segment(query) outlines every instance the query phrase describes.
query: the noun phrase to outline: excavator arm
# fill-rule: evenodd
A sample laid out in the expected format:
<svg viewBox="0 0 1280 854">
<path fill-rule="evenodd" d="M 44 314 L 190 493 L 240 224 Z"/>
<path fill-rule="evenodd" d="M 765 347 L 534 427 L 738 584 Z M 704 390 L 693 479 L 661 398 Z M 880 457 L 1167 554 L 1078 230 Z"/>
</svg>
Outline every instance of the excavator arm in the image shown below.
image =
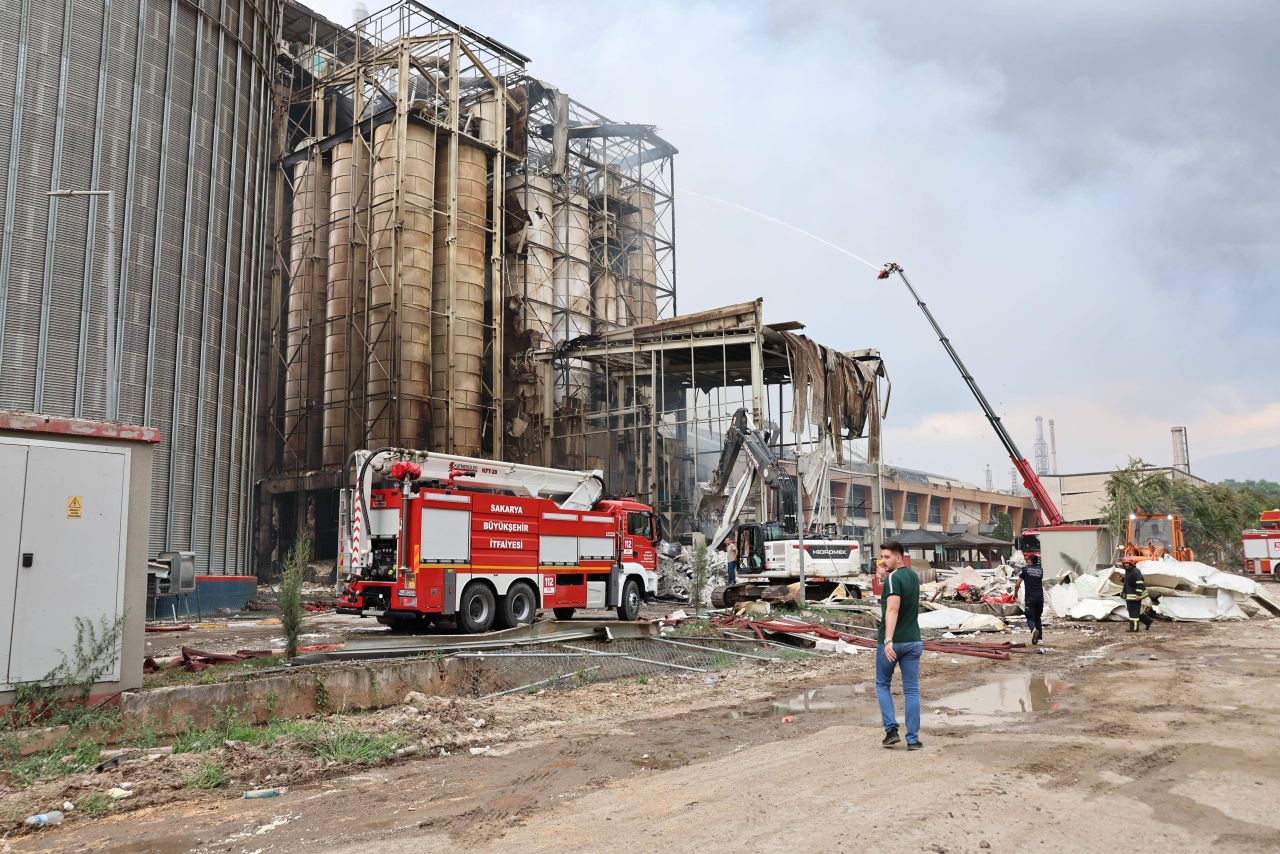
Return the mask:
<svg viewBox="0 0 1280 854">
<path fill-rule="evenodd" d="M 751 494 L 757 477 L 781 496 L 784 529 L 794 531 L 797 503 L 797 486 L 794 478 L 779 465 L 777 452 L 769 445 L 769 434 L 755 428 L 746 409 L 740 407 L 732 416 L 718 464 L 709 481 L 702 485 L 698 516 L 705 525 L 716 524 L 710 542 L 714 545 L 719 543 L 732 527 Z M 745 449 L 748 469 L 728 495 L 725 491 L 739 456 Z"/>
</svg>

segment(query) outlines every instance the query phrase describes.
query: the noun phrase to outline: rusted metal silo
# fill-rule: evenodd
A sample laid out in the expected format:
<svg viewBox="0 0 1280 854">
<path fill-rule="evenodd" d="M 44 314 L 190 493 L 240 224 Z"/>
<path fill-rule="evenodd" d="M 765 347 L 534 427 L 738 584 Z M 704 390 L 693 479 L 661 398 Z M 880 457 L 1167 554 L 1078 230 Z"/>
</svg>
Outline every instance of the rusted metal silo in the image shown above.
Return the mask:
<svg viewBox="0 0 1280 854">
<path fill-rule="evenodd" d="M 433 449 L 471 456 L 480 454 L 484 416 L 484 373 L 486 248 L 488 232 L 488 155 L 482 148 L 459 142 L 457 148 L 456 213 L 450 222 L 448 157 L 438 157 L 435 187 L 436 208 L 431 353 L 434 392 L 432 398 Z"/>
<path fill-rule="evenodd" d="M 363 233 L 368 218 L 367 157 L 350 142 L 341 142 L 332 149 L 330 187 L 329 260 L 327 280 L 323 429 L 323 465 L 340 466 L 362 438 L 364 361 L 363 356 L 364 308 L 367 262 Z"/>
<path fill-rule="evenodd" d="M 374 129 L 370 222 L 369 302 L 367 323 L 370 352 L 367 368 L 365 405 L 369 447 L 401 444 L 426 448 L 431 375 L 431 315 L 432 303 L 433 211 L 436 168 L 436 134 L 434 128 L 415 122 L 393 122 Z"/>
<path fill-rule="evenodd" d="M 286 464 L 296 467 L 315 465 L 320 459 L 321 403 L 323 396 L 327 289 L 329 200 L 330 182 L 329 169 L 318 150 L 294 166 L 288 274 L 289 288 L 287 315 L 284 428 L 286 447 Z"/>
</svg>

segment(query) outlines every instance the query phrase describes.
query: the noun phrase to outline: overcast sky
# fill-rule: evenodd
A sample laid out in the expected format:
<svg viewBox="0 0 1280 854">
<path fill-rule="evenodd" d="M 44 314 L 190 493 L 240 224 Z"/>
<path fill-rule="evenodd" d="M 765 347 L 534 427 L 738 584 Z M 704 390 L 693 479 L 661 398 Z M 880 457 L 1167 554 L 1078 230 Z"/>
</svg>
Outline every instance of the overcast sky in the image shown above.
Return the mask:
<svg viewBox="0 0 1280 854">
<path fill-rule="evenodd" d="M 1211 479 L 1280 477 L 1280 3 L 1258 0 L 1026 3 L 1021 0 L 885 3 L 456 2 L 439 0 L 432 7 L 533 57 L 529 71 L 616 120 L 652 123 L 676 146 L 679 305 L 683 313 L 763 296 L 767 321 L 803 320 L 811 337 L 840 349 L 879 347 L 895 383 L 885 442 L 887 461 L 981 482 L 988 463 L 1007 487 L 1009 463 L 966 388 L 899 282 L 877 282 L 871 270 L 820 244 L 703 196 L 725 199 L 787 221 L 874 261 L 901 263 L 1030 459 L 1036 414 L 1056 419 L 1059 471 L 1101 471 L 1137 455 L 1161 465 L 1171 462 L 1170 426 L 1188 426 L 1193 471 Z M 351 23 L 351 2 L 315 0 L 314 7 L 340 23 Z"/>
</svg>

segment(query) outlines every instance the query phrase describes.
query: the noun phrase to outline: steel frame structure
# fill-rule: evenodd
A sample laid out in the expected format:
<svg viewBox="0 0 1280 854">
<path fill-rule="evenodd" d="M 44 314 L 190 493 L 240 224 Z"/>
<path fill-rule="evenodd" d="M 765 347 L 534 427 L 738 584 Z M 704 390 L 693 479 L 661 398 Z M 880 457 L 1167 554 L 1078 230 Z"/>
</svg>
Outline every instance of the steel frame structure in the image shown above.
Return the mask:
<svg viewBox="0 0 1280 854">
<path fill-rule="evenodd" d="M 263 309 L 258 474 L 260 486 L 256 552 L 260 566 L 269 561 L 280 529 L 315 525 L 307 493 L 335 487 L 339 471 L 300 430 L 312 432 L 323 408 L 284 395 L 285 377 L 306 347 L 289 347 L 290 339 L 315 347 L 313 329 L 290 328 L 290 245 L 311 236 L 293 233 L 291 207 L 295 189 L 292 167 L 304 157 L 326 158 L 340 143 L 352 143 L 359 176 L 369 191 L 366 203 L 346 211 L 354 224 L 348 249 L 367 267 L 345 320 L 348 360 L 344 433 L 348 449 L 366 446 L 371 424 L 385 415 L 396 425 L 408 391 L 394 368 L 402 342 L 396 334 L 401 275 L 399 251 L 390 252 L 391 266 L 374 254 L 375 219 L 399 222 L 405 212 L 403 160 L 389 164 L 375 151 L 374 129 L 390 123 L 398 139 L 412 122 L 429 126 L 438 133 L 437 158 L 448 158 L 446 205 L 434 211 L 448 220 L 446 281 L 434 283 L 454 294 L 458 145 L 479 146 L 490 155 L 484 358 L 484 454 L 497 459 L 519 456 L 509 425 L 527 414 L 541 421 L 550 413 L 524 413 L 515 406 L 514 380 L 531 361 L 527 338 L 511 337 L 529 328 L 537 314 L 528 293 L 513 293 L 513 273 L 528 257 L 507 243 L 518 210 L 507 210 L 510 181 L 529 174 L 549 178 L 557 204 L 578 193 L 590 199 L 592 221 L 590 286 L 593 292 L 609 272 L 626 292 L 625 315 L 610 321 L 593 299 L 570 325 L 567 306 L 557 306 L 554 326 L 599 330 L 675 313 L 674 149 L 649 126 L 614 122 L 526 74 L 527 57 L 412 0 L 401 1 L 345 29 L 287 3 L 284 40 L 291 54 L 278 76 L 272 202 L 275 215 L 267 306 Z M 476 129 L 480 98 L 496 96 L 498 103 L 515 107 L 518 94 L 526 96 L 525 122 L 516 124 L 506 109 L 497 109 L 496 131 L 481 139 Z M 365 407 L 363 365 L 384 372 L 390 389 L 372 408 Z M 428 398 L 453 421 L 452 372 L 444 371 L 442 384 L 432 383 Z M 446 324 L 448 352 L 453 352 L 453 305 L 436 305 L 432 325 Z M 652 197 L 653 223 L 639 223 L 632 193 Z M 372 304 L 374 279 L 391 284 L 387 305 Z M 633 270 L 632 259 L 645 251 L 653 258 L 648 279 Z M 373 202 L 373 182 L 393 184 L 395 195 Z M 275 505 L 277 496 L 294 494 L 293 504 Z M 346 121 L 336 104 L 351 105 Z"/>
<path fill-rule="evenodd" d="M 799 324 L 765 325 L 761 299 L 753 302 L 616 330 L 567 349 L 546 349 L 534 354 L 542 377 L 543 405 L 551 411 L 555 377 L 569 358 L 591 363 L 598 378 L 582 413 L 561 412 L 544 425 L 539 463 L 561 467 L 602 469 L 610 493 L 631 496 L 654 507 L 675 535 L 694 530 L 698 483 L 707 480 L 721 452 L 725 434 L 737 409 L 745 406 L 755 422 L 771 432 L 770 442 L 793 473 L 796 457 L 818 439 L 817 427 L 807 424 L 798 431 L 791 429 L 794 360 L 779 330 L 799 328 Z M 871 469 L 865 483 L 874 488 L 879 481 L 881 407 L 878 383 L 862 436 L 840 440 L 848 459 L 869 462 Z M 774 500 L 763 488 L 747 509 L 759 521 L 776 517 Z M 848 358 L 880 362 L 876 351 L 859 351 Z M 867 513 L 877 530 L 881 522 L 878 502 Z M 852 514 L 840 514 L 841 524 Z"/>
</svg>

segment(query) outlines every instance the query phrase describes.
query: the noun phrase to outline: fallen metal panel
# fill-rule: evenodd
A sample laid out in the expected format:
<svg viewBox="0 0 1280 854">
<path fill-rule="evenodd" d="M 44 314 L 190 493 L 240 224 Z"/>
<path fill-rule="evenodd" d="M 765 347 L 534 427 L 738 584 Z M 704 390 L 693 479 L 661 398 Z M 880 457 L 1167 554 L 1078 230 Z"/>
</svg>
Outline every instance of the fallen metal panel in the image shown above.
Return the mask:
<svg viewBox="0 0 1280 854">
<path fill-rule="evenodd" d="M 302 656 L 293 660 L 300 665 L 334 661 L 404 657 L 437 652 L 506 648 L 578 640 L 615 640 L 638 639 L 658 636 L 660 629 L 656 622 L 630 622 L 599 620 L 554 621 L 550 620 L 482 634 L 418 635 L 398 635 L 387 633 L 348 641 L 342 649 Z"/>
</svg>

